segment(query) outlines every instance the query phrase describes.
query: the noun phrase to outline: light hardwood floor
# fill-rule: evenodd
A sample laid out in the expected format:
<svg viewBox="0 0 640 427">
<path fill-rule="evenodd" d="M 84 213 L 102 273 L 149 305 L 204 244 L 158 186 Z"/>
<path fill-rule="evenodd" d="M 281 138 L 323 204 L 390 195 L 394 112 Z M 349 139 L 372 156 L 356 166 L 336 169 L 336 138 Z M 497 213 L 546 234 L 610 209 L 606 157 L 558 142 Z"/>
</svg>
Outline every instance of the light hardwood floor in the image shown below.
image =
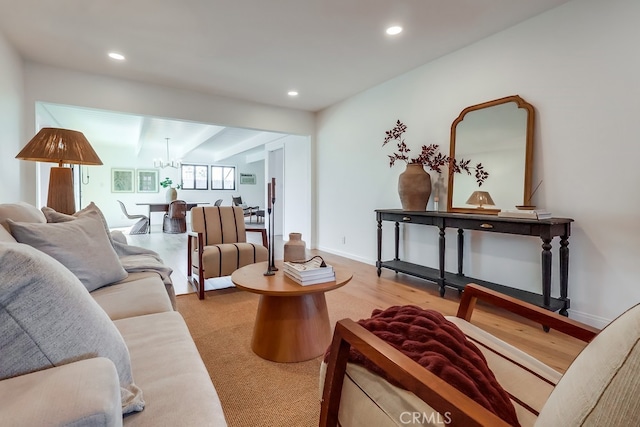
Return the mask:
<svg viewBox="0 0 640 427">
<path fill-rule="evenodd" d="M 174 286 L 176 294 L 183 294 L 197 291 L 190 283 L 187 278 L 187 234 L 171 234 L 162 232 L 162 225 L 152 225 L 150 234 L 136 235 L 127 235 L 128 243 L 134 245 L 150 249 L 156 251 L 162 258 L 166 265 L 172 268 L 173 272 L 171 276 Z M 282 236 L 274 236 L 275 246 L 275 252 L 274 257 L 282 260 L 283 246 Z M 260 233 L 247 232 L 247 240 L 256 243 L 262 243 Z M 263 227 L 264 224 L 246 222 L 247 227 L 258 228 Z M 190 223 L 186 229 L 190 230 Z"/>
<path fill-rule="evenodd" d="M 439 311 L 446 315 L 455 315 L 460 297 L 457 291 L 448 289 L 444 298 L 440 298 L 437 286 L 430 282 L 383 269 L 381 277 L 377 276 L 375 266 L 315 250 L 311 254 L 320 254 L 331 264 L 353 270 L 353 279 L 344 289 L 355 298 L 370 301 L 380 308 L 386 308 L 393 305 L 412 304 Z M 554 331 L 545 333 L 540 326 L 504 311 L 478 303 L 472 322 L 482 328 L 530 354 L 563 373 L 571 362 L 584 346 L 582 342 Z M 186 234 L 164 234 L 158 226 L 153 226 L 151 234 L 127 236 L 129 243 L 151 249 L 159 253 L 165 262 L 174 270 L 172 277 L 177 295 L 196 291 L 187 281 Z M 275 236 L 275 259 L 282 259 L 283 245 L 282 236 Z M 261 242 L 258 233 L 248 233 L 247 237 L 250 241 Z"/>
</svg>

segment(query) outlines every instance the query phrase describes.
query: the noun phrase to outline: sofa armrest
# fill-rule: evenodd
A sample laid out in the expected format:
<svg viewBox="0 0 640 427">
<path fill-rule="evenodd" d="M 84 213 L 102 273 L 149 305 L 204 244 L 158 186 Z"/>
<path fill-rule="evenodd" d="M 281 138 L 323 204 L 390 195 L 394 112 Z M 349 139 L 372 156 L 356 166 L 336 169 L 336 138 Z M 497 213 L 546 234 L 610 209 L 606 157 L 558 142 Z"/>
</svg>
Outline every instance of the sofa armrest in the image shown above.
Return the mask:
<svg viewBox="0 0 640 427">
<path fill-rule="evenodd" d="M 262 236 L 262 243 L 267 249 L 268 247 L 268 242 L 266 230 L 263 228 L 246 228 L 246 232 L 260 232 Z"/>
<path fill-rule="evenodd" d="M 70 426 L 88 425 L 97 426 L 122 426 L 122 413 L 120 389 L 118 375 L 114 364 L 108 358 L 92 358 L 0 381 L 0 418 L 5 426 L 61 425 Z"/>
<path fill-rule="evenodd" d="M 337 322 L 334 332 L 327 368 L 321 405 L 320 422 L 321 427 L 329 426 L 334 427 L 338 425 L 338 415 L 342 389 L 350 348 L 353 347 L 362 353 L 365 357 L 384 370 L 388 375 L 425 402 L 436 411 L 447 416 L 450 421 L 447 426 L 483 426 L 506 427 L 510 425 L 440 378 L 351 319 L 344 319 Z"/>
<path fill-rule="evenodd" d="M 576 321 L 560 315 L 556 313 L 487 288 L 471 283 L 465 287 L 456 316 L 470 322 L 473 310 L 478 299 L 516 314 L 568 335 L 586 342 L 591 341 L 597 334 L 599 330 L 588 325 Z"/>
</svg>

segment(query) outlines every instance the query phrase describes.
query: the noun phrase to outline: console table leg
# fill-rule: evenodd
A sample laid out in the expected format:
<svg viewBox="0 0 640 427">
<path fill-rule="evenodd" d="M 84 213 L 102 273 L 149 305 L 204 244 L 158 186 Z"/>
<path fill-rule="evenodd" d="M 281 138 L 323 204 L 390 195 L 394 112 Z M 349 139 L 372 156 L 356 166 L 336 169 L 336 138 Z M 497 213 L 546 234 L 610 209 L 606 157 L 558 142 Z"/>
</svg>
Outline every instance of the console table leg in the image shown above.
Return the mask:
<svg viewBox="0 0 640 427">
<path fill-rule="evenodd" d="M 377 261 L 376 265 L 377 269 L 377 276 L 380 277 L 381 273 L 381 268 L 382 246 L 382 220 L 378 218 L 377 223 Z"/>
<path fill-rule="evenodd" d="M 440 296 L 444 298 L 445 290 L 445 228 L 440 226 L 439 239 L 439 270 L 440 276 L 438 282 L 440 289 Z"/>
<path fill-rule="evenodd" d="M 552 246 L 551 243 L 551 239 L 547 239 L 543 239 L 541 260 L 542 270 L 542 285 L 543 303 L 544 307 L 548 309 L 551 304 L 551 277 L 552 255 L 551 250 Z"/>
<path fill-rule="evenodd" d="M 563 307 L 558 313 L 564 316 L 568 316 L 568 267 L 569 259 L 568 236 L 564 235 L 560 238 L 559 260 L 560 268 L 559 274 L 560 284 L 560 296 L 564 303 Z"/>
<path fill-rule="evenodd" d="M 394 260 L 399 260 L 399 237 L 400 233 L 399 228 L 399 223 L 397 222 L 395 222 L 395 247 L 394 245 L 395 252 L 395 256 Z"/>
<path fill-rule="evenodd" d="M 459 228 L 458 231 L 457 247 L 458 255 L 458 275 L 462 276 L 463 274 L 463 262 L 464 240 L 464 230 Z"/>
</svg>

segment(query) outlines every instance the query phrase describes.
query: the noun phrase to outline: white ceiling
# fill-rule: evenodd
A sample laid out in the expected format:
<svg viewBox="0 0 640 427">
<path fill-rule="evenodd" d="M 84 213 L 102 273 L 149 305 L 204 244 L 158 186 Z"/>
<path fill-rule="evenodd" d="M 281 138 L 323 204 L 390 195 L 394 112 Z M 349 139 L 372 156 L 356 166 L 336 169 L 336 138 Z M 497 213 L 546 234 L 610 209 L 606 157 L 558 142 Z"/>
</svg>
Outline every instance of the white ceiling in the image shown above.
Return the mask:
<svg viewBox="0 0 640 427">
<path fill-rule="evenodd" d="M 35 62 L 241 99 L 272 105 L 311 111 L 318 111 L 373 86 L 568 1 L 564 0 L 208 0 L 0 0 L 0 30 L 24 58 Z M 176 126 L 174 121 L 155 127 L 152 119 L 123 118 L 131 127 L 122 124 L 122 132 L 133 138 L 136 131 L 162 141 L 168 136 L 163 127 Z M 181 123 L 203 137 L 216 130 L 210 127 Z M 387 36 L 384 31 L 391 24 L 401 25 L 405 30 L 396 37 Z M 117 63 L 106 56 L 110 50 L 126 55 L 126 61 Z M 292 88 L 301 94 L 293 99 L 286 95 Z"/>
</svg>

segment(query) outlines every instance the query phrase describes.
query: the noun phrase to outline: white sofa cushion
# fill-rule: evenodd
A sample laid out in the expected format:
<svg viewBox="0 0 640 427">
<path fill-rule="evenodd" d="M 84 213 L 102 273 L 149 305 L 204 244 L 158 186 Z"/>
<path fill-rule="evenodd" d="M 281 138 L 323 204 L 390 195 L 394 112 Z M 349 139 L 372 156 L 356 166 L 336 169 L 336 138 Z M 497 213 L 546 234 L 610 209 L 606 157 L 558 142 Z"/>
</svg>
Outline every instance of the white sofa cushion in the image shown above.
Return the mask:
<svg viewBox="0 0 640 427">
<path fill-rule="evenodd" d="M 91 295 L 112 320 L 120 319 L 173 310 L 170 298 L 164 285 L 159 275 L 152 272 L 130 273 L 125 280 L 109 286 L 103 287 L 92 292 Z"/>
<path fill-rule="evenodd" d="M 221 403 L 204 364 L 182 317 L 177 311 L 171 311 L 113 321 L 121 333 L 130 351 L 132 368 L 137 382 L 144 391 L 147 405 L 143 412 L 129 415 L 123 419 L 125 426 L 206 426 L 225 427 L 226 423 Z"/>
<path fill-rule="evenodd" d="M 116 427 L 122 426 L 122 414 L 119 381 L 115 365 L 108 358 L 96 357 L 0 381 L 0 419 L 3 426 L 93 426 Z"/>
<path fill-rule="evenodd" d="M 73 221 L 58 223 L 24 223 L 8 220 L 13 237 L 19 242 L 28 244 L 46 253 L 60 262 L 75 274 L 90 292 L 101 287 L 124 279 L 127 275 L 110 241 L 99 216 L 97 212 L 92 211 Z"/>
<path fill-rule="evenodd" d="M 16 241 L 10 233 L 2 226 L 0 226 L 0 242 L 10 242 L 15 243 Z"/>
<path fill-rule="evenodd" d="M 587 345 L 570 366 L 549 397 L 536 422 L 536 426 L 564 426 L 571 425 L 580 426 L 603 425 L 616 426 L 640 426 L 640 339 L 640 305 L 636 305 L 617 318 L 606 327 Z"/>
<path fill-rule="evenodd" d="M 35 223 L 46 223 L 46 219 L 43 213 L 35 207 L 25 202 L 19 202 L 15 203 L 10 203 L 0 204 L 0 224 L 9 232 L 9 227 L 7 223 L 7 219 L 12 219 L 13 221 Z"/>
<path fill-rule="evenodd" d="M 145 407 L 141 391 L 133 382 L 129 353 L 122 337 L 112 322 L 74 275 L 57 261 L 44 253 L 24 244 L 14 243 L 0 243 L 0 323 L 2 330 L 0 345 L 2 352 L 0 359 L 0 380 L 74 362 L 80 360 L 102 356 L 110 359 L 116 366 L 120 380 L 122 412 L 140 411 Z"/>
</svg>

